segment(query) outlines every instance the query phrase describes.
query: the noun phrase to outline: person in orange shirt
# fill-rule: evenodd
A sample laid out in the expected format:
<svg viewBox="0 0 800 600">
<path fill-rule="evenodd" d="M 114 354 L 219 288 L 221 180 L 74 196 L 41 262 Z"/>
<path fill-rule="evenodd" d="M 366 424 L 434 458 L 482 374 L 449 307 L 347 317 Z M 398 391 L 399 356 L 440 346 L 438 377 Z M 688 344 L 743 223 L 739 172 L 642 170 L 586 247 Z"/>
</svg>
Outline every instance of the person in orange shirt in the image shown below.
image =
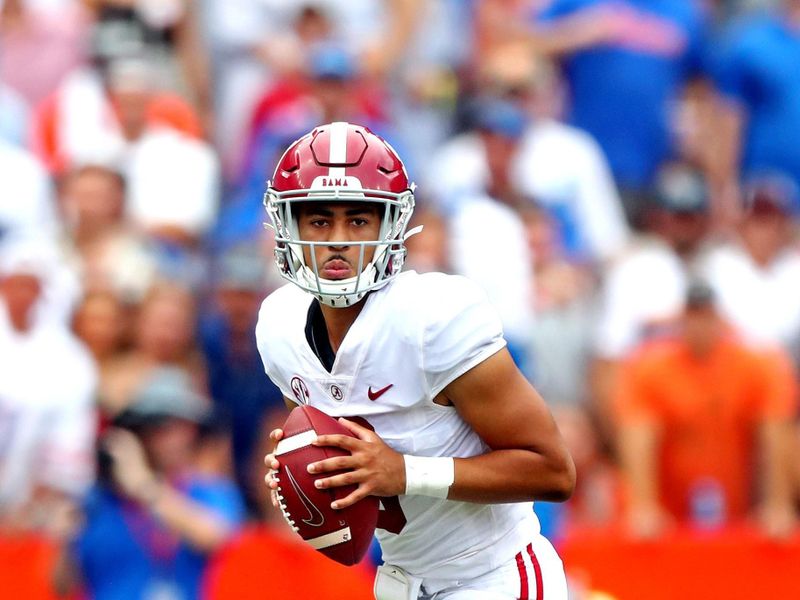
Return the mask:
<svg viewBox="0 0 800 600">
<path fill-rule="evenodd" d="M 796 377 L 787 355 L 776 350 L 755 350 L 734 338 L 716 310 L 710 286 L 696 282 L 689 287 L 686 304 L 675 337 L 656 341 L 637 350 L 624 365 L 615 400 L 617 417 L 620 424 L 619 452 L 630 495 L 626 518 L 633 534 L 651 538 L 673 522 L 711 528 L 743 520 L 758 506 L 757 516 L 768 535 L 787 536 L 797 520 L 791 500 L 790 449 L 791 423 L 796 410 Z"/>
<path fill-rule="evenodd" d="M 177 94 L 161 90 L 155 80 L 155 66 L 138 57 L 122 57 L 111 60 L 97 60 L 97 67 L 78 69 L 68 75 L 59 87 L 36 107 L 32 116 L 30 139 L 31 150 L 52 175 L 61 176 L 74 167 L 89 164 L 111 164 L 123 168 L 129 150 L 149 132 L 164 129 L 176 132 L 190 139 L 198 140 L 203 138 L 202 121 L 193 106 Z"/>
</svg>

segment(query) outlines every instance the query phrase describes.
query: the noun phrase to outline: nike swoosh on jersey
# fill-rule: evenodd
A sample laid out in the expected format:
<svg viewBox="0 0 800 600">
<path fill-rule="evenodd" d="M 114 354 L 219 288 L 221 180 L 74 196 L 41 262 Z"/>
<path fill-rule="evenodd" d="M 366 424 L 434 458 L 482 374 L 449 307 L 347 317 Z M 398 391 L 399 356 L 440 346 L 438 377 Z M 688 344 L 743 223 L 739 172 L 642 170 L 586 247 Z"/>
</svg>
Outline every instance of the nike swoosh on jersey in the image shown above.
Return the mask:
<svg viewBox="0 0 800 600">
<path fill-rule="evenodd" d="M 389 385 L 385 387 L 374 392 L 372 391 L 371 386 L 368 389 L 368 396 L 371 401 L 375 401 L 376 400 L 391 388 L 393 387 L 393 384 L 389 384 Z"/>
<path fill-rule="evenodd" d="M 302 519 L 303 523 L 314 527 L 318 527 L 324 524 L 325 520 L 322 513 L 308 497 L 299 486 L 288 467 L 285 467 L 286 473 L 289 481 L 306 509 L 309 513 L 309 518 Z"/>
</svg>

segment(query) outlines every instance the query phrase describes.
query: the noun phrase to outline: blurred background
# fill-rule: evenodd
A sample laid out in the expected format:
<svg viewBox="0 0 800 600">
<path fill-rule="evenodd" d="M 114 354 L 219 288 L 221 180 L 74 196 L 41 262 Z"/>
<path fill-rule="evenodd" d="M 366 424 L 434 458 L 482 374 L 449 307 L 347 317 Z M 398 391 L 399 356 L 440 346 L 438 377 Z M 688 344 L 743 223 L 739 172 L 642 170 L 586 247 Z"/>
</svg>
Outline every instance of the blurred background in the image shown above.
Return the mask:
<svg viewBox="0 0 800 600">
<path fill-rule="evenodd" d="M 263 190 L 281 150 L 315 125 L 341 119 L 367 125 L 397 148 L 418 186 L 416 220 L 426 230 L 409 242 L 408 269 L 466 274 L 482 284 L 500 313 L 514 358 L 550 405 L 578 464 L 578 490 L 566 505 L 536 504 L 536 512 L 566 561 L 572 600 L 688 598 L 800 598 L 798 365 L 800 354 L 800 0 L 0 0 L 0 597 L 183 600 L 193 598 L 369 598 L 378 550 L 359 568 L 341 568 L 302 545 L 269 506 L 263 480 L 268 431 L 286 418 L 280 393 L 264 375 L 252 335 L 261 299 L 279 284 L 262 206 Z"/>
</svg>

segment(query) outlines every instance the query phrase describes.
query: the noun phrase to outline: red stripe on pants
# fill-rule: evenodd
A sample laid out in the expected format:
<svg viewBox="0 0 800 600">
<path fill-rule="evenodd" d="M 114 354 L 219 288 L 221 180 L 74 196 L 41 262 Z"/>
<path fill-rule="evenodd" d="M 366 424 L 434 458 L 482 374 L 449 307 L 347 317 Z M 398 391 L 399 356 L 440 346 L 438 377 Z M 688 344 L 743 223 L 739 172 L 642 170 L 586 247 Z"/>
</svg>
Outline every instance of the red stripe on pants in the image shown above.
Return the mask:
<svg viewBox="0 0 800 600">
<path fill-rule="evenodd" d="M 532 544 L 528 544 L 526 549 L 534 568 L 536 587 L 536 600 L 544 600 L 543 585 L 542 573 L 540 564 L 532 548 Z M 519 566 L 519 559 L 518 564 Z"/>
<path fill-rule="evenodd" d="M 520 594 L 519 596 L 520 600 L 528 600 L 528 581 L 527 570 L 523 558 L 522 554 L 521 552 L 516 555 L 516 560 L 520 577 Z"/>
</svg>

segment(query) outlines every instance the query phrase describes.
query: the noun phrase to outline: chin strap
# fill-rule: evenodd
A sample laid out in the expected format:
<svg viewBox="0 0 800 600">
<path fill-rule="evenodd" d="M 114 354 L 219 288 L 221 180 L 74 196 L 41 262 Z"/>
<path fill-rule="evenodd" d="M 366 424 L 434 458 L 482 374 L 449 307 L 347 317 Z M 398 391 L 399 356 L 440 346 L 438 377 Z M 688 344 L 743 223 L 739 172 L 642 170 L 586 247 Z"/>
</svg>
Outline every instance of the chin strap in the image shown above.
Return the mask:
<svg viewBox="0 0 800 600">
<path fill-rule="evenodd" d="M 418 233 L 422 232 L 424 226 L 423 225 L 419 225 L 411 229 L 406 232 L 403 238 L 403 242 L 404 242 L 414 235 L 418 234 Z"/>
</svg>

